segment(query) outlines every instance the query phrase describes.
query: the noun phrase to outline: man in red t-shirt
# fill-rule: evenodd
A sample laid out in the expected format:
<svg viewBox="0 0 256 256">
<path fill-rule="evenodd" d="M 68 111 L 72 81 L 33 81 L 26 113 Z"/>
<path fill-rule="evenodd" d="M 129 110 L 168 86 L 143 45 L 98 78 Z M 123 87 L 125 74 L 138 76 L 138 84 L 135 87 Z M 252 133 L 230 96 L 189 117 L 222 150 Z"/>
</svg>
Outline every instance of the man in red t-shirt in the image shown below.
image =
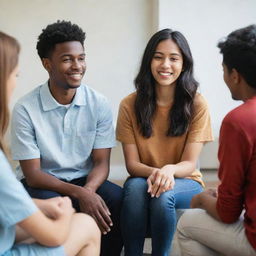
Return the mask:
<svg viewBox="0 0 256 256">
<path fill-rule="evenodd" d="M 251 256 L 256 255 L 256 25 L 252 25 L 233 32 L 223 41 L 218 44 L 220 51 L 223 55 L 223 60 L 224 80 L 228 87 L 234 100 L 242 100 L 244 103 L 227 114 L 222 123 L 220 134 L 219 149 L 218 156 L 220 164 L 218 174 L 221 183 L 217 191 L 211 190 L 207 190 L 193 197 L 191 204 L 191 208 L 201 208 L 186 211 L 180 219 L 178 226 L 178 234 L 182 255 L 199 256 L 225 255 L 230 256 Z"/>
</svg>

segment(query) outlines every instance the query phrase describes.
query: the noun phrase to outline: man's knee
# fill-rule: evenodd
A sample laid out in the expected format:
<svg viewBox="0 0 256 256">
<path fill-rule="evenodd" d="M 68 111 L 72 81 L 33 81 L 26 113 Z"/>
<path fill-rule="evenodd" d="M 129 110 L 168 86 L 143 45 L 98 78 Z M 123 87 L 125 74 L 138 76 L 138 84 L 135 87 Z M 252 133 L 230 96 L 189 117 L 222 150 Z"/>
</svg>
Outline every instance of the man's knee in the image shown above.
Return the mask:
<svg viewBox="0 0 256 256">
<path fill-rule="evenodd" d="M 197 226 L 197 221 L 203 221 L 203 215 L 206 214 L 204 210 L 198 209 L 188 209 L 186 210 L 185 210 L 181 217 L 180 217 L 177 225 L 177 229 L 179 233 L 184 233 L 185 229 L 189 227 Z"/>
</svg>

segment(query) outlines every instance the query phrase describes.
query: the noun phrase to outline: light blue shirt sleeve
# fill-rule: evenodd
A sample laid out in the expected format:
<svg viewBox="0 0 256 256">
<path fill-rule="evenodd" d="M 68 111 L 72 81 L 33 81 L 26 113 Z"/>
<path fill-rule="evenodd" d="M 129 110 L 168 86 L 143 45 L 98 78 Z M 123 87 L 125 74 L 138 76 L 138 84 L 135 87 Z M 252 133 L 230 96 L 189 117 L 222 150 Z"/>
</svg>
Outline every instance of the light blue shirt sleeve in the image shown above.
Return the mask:
<svg viewBox="0 0 256 256">
<path fill-rule="evenodd" d="M 97 123 L 95 140 L 93 148 L 95 149 L 106 148 L 111 148 L 115 146 L 115 135 L 114 131 L 113 124 L 112 112 L 109 104 L 106 98 L 104 96 L 102 100 L 100 103 L 98 110 L 98 114 L 99 114 Z"/>
<path fill-rule="evenodd" d="M 0 211 L 0 227 L 6 228 L 14 225 L 30 216 L 38 210 L 37 206 L 36 206 L 31 198 L 26 191 L 23 186 L 16 178 L 7 160 L 2 151 L 0 151 Z"/>
<path fill-rule="evenodd" d="M 37 144 L 35 135 L 34 128 L 29 115 L 24 106 L 20 104 L 16 104 L 13 111 L 12 115 L 11 130 L 11 146 L 12 156 L 14 160 L 23 160 L 40 158 L 40 151 Z"/>
</svg>

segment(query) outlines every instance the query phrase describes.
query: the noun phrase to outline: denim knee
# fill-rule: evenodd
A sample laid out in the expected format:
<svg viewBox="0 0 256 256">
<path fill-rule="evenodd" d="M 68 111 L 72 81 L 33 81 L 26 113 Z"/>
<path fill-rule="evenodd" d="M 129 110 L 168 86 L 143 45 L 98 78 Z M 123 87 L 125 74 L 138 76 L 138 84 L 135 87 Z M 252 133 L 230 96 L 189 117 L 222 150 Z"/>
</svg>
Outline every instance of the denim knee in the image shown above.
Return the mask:
<svg viewBox="0 0 256 256">
<path fill-rule="evenodd" d="M 152 198 L 150 206 L 151 211 L 152 210 L 161 211 L 163 209 L 170 209 L 175 208 L 176 201 L 175 196 L 172 190 L 165 192 L 161 194 L 159 198 Z"/>
<path fill-rule="evenodd" d="M 137 177 L 135 178 L 130 178 L 125 182 L 124 187 L 124 192 L 125 196 L 128 195 L 139 195 L 147 193 L 147 191 L 148 187 L 147 182 L 145 178 Z"/>
<path fill-rule="evenodd" d="M 124 193 L 123 203 L 123 207 L 128 208 L 133 208 L 135 211 L 137 207 L 139 209 L 143 208 L 148 200 L 148 196 L 149 196 L 147 192 L 148 186 L 145 178 L 140 178 L 135 177 L 137 178 L 129 178 L 126 182 L 125 181 L 123 195 Z"/>
</svg>

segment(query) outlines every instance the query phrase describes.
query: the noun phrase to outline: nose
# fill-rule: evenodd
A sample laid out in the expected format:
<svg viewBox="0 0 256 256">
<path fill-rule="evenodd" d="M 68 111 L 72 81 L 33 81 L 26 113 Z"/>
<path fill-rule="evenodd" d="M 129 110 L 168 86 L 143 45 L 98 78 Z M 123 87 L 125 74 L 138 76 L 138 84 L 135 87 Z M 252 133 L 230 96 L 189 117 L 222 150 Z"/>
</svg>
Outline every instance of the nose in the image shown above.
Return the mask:
<svg viewBox="0 0 256 256">
<path fill-rule="evenodd" d="M 81 69 L 82 65 L 80 61 L 78 60 L 74 60 L 72 63 L 72 68 L 75 69 Z"/>
<path fill-rule="evenodd" d="M 170 62 L 169 58 L 164 58 L 162 63 L 162 67 L 167 68 L 170 66 Z"/>
</svg>

